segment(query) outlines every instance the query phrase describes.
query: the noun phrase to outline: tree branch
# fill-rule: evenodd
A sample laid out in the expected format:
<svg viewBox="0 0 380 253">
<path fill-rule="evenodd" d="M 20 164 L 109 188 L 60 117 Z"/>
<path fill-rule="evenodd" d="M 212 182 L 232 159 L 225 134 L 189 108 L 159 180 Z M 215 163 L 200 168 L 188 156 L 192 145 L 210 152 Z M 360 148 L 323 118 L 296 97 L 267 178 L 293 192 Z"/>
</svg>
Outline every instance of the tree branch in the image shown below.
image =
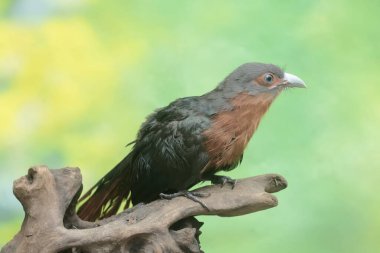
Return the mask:
<svg viewBox="0 0 380 253">
<path fill-rule="evenodd" d="M 45 166 L 39 166 L 29 169 L 28 174 L 14 181 L 13 192 L 23 206 L 25 213 L 25 217 L 21 229 L 13 239 L 2 248 L 1 253 L 18 252 L 139 252 L 201 252 L 198 239 L 201 223 L 191 216 L 204 215 L 238 216 L 270 208 L 277 205 L 277 198 L 271 194 L 286 188 L 287 182 L 283 177 L 275 174 L 269 174 L 238 180 L 234 190 L 229 186 L 221 187 L 217 185 L 203 187 L 196 190 L 197 192 L 208 193 L 209 197 L 201 198 L 210 210 L 203 208 L 200 204 L 183 197 L 178 197 L 171 200 L 158 200 L 145 205 L 138 205 L 114 216 L 95 222 L 82 221 L 75 213 L 76 204 L 82 189 L 82 177 L 78 168 L 66 168 L 55 170 L 50 170 Z"/>
</svg>

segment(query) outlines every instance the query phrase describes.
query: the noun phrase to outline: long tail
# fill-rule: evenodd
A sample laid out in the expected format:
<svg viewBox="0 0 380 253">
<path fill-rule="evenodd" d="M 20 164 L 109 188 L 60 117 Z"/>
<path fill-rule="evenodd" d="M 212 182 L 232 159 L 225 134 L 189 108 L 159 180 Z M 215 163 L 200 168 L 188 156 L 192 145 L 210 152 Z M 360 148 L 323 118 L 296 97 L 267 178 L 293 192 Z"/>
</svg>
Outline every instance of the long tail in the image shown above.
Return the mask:
<svg viewBox="0 0 380 253">
<path fill-rule="evenodd" d="M 131 195 L 130 193 L 131 189 L 132 169 L 131 167 L 130 156 L 128 155 L 99 181 L 85 194 L 78 200 L 83 203 L 78 210 L 78 215 L 82 220 L 93 221 L 111 216 L 117 213 L 123 201 L 127 200 L 124 208 L 128 208 L 131 203 Z"/>
</svg>

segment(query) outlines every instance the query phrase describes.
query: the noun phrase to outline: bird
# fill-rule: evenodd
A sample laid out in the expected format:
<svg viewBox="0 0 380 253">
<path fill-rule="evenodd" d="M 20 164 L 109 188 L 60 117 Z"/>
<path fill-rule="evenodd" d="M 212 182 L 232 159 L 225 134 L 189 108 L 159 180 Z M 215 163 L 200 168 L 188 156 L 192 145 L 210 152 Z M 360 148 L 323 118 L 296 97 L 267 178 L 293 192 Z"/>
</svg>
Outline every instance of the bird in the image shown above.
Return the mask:
<svg viewBox="0 0 380 253">
<path fill-rule="evenodd" d="M 221 171 L 228 171 L 237 167 L 242 161 L 244 151 L 250 139 L 257 129 L 262 118 L 274 100 L 283 90 L 294 87 L 305 88 L 305 82 L 295 75 L 286 72 L 281 68 L 272 64 L 249 62 L 238 67 L 231 73 L 212 90 L 202 95 L 180 98 L 172 102 L 165 107 L 159 108 L 149 115 L 141 126 L 135 140 L 128 145 L 132 146 L 131 151 L 111 170 L 102 178 L 78 201 L 82 204 L 78 210 L 78 216 L 85 220 L 92 221 L 115 215 L 124 203 L 124 210 L 132 205 L 137 205 L 141 203 L 148 203 L 160 198 L 170 199 L 179 196 L 185 196 L 204 205 L 200 199 L 205 196 L 188 191 L 191 187 L 203 181 L 209 181 L 213 184 L 232 184 L 232 189 L 237 181 L 226 176 L 215 174 Z"/>
</svg>

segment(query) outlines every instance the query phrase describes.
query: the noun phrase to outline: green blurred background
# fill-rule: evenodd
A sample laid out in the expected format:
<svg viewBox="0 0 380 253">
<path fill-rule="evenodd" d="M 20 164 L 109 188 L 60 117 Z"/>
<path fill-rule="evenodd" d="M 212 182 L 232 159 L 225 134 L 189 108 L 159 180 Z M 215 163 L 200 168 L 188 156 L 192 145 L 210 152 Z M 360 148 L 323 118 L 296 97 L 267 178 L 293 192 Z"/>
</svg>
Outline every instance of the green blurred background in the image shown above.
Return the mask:
<svg viewBox="0 0 380 253">
<path fill-rule="evenodd" d="M 202 94 L 210 90 L 238 65 L 252 60 L 278 64 L 307 82 L 308 90 L 288 90 L 280 96 L 269 111 L 246 151 L 243 165 L 227 175 L 234 177 L 243 177 L 272 172 L 280 173 L 289 180 L 289 188 L 277 194 L 280 202 L 278 207 L 259 213 L 234 218 L 200 217 L 205 223 L 201 239 L 204 252 L 324 252 L 379 252 L 380 222 L 380 202 L 376 190 L 380 179 L 379 144 L 380 140 L 379 69 L 380 62 L 379 1 L 213 1 L 189 0 L 185 1 L 17 0 L 0 0 L 0 246 L 6 244 L 19 229 L 23 216 L 22 208 L 12 193 L 12 181 L 25 174 L 30 165 L 45 164 L 52 168 L 67 166 L 80 166 L 87 189 L 129 152 L 124 145 L 133 140 L 140 124 L 153 109 L 166 105 L 175 98 Z"/>
</svg>

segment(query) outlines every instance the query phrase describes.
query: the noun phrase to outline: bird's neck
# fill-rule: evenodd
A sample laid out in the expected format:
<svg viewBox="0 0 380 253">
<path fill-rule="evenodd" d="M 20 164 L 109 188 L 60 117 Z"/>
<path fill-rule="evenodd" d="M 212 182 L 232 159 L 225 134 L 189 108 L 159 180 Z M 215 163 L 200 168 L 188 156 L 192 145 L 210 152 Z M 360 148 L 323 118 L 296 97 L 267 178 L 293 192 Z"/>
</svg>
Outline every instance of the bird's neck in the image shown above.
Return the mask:
<svg viewBox="0 0 380 253">
<path fill-rule="evenodd" d="M 276 98 L 277 94 L 265 93 L 255 95 L 251 95 L 246 93 L 242 93 L 230 99 L 229 103 L 233 106 L 233 113 L 240 117 L 251 116 L 263 116 L 275 98 Z"/>
<path fill-rule="evenodd" d="M 227 167 L 239 161 L 250 139 L 257 128 L 262 117 L 268 109 L 276 96 L 272 94 L 263 94 L 263 93 L 253 96 L 245 93 L 241 93 L 230 99 L 229 103 L 231 107 L 229 110 L 222 111 L 215 115 L 213 119 L 211 128 L 205 131 L 204 134 L 206 138 L 205 146 L 210 158 L 210 166 L 214 168 Z"/>
<path fill-rule="evenodd" d="M 230 112 L 231 115 L 235 120 L 238 124 L 239 132 L 244 132 L 244 134 L 248 140 L 250 139 L 257 128 L 264 114 L 266 113 L 277 94 L 264 93 L 256 95 L 251 95 L 244 93 L 242 93 L 231 99 L 230 103 L 233 108 Z"/>
</svg>

